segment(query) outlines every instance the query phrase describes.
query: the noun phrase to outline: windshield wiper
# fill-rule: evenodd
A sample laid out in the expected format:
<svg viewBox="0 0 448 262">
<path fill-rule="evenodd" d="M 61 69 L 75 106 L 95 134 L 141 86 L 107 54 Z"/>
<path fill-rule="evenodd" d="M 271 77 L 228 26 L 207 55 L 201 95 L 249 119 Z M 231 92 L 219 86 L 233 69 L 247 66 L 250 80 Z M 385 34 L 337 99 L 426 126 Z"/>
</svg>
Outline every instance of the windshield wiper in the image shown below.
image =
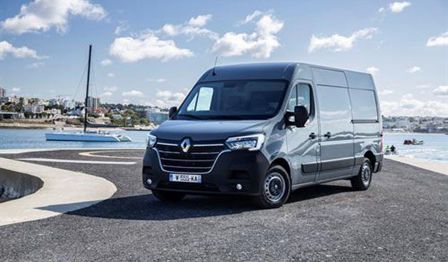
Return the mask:
<svg viewBox="0 0 448 262">
<path fill-rule="evenodd" d="M 180 116 L 181 117 L 187 117 L 193 119 L 203 120 L 203 118 L 199 116 L 190 114 L 179 114 L 178 117 Z"/>
<path fill-rule="evenodd" d="M 244 119 L 243 117 L 235 115 L 217 115 L 215 116 L 210 116 L 211 119 L 215 119 L 220 120 L 218 119 L 227 120 L 240 120 Z"/>
</svg>

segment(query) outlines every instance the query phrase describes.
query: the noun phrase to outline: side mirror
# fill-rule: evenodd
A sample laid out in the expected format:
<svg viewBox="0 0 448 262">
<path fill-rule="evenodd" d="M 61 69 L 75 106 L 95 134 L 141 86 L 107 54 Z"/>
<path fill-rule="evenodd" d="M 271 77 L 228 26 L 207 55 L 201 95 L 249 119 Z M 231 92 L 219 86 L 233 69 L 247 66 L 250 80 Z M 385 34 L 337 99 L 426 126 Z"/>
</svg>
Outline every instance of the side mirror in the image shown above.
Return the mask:
<svg viewBox="0 0 448 262">
<path fill-rule="evenodd" d="M 305 106 L 301 105 L 302 106 L 295 106 L 294 111 L 295 125 L 298 127 L 304 127 L 309 118 L 309 115 L 307 110 Z"/>
<path fill-rule="evenodd" d="M 171 107 L 169 110 L 168 116 L 170 120 L 177 112 L 177 107 Z"/>
</svg>

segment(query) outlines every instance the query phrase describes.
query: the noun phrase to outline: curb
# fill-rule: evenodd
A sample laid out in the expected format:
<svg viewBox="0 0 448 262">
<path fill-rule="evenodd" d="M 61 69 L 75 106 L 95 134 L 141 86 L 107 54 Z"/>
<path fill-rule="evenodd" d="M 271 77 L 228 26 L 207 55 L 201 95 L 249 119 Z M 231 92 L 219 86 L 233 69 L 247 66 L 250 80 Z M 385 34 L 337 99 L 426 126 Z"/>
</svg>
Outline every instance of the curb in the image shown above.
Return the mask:
<svg viewBox="0 0 448 262">
<path fill-rule="evenodd" d="M 55 216 L 72 211 L 88 207 L 111 197 L 117 190 L 116 186 L 111 182 L 103 178 L 79 172 L 70 171 L 46 166 L 2 158 L 0 158 L 0 166 L 5 169 L 19 173 L 29 174 L 43 180 L 43 187 L 34 193 L 18 199 L 5 202 L 0 204 L 0 226 L 5 225 L 37 220 Z"/>
</svg>

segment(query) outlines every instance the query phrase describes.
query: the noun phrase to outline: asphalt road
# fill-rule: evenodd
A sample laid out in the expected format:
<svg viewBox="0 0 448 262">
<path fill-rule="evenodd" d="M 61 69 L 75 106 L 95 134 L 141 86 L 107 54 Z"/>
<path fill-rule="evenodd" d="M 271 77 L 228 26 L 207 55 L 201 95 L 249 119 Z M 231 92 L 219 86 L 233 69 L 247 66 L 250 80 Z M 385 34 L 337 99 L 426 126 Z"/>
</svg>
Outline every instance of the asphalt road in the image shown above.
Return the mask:
<svg viewBox="0 0 448 262">
<path fill-rule="evenodd" d="M 448 176 L 434 173 L 385 159 L 383 172 L 375 175 L 370 190 L 363 192 L 352 192 L 349 181 L 341 181 L 299 190 L 293 194 L 290 201 L 280 209 L 266 210 L 256 210 L 247 199 L 224 197 L 210 197 L 192 196 L 179 203 L 169 204 L 158 202 L 141 184 L 141 161 L 133 158 L 139 163 L 132 166 L 61 163 L 37 163 L 101 176 L 111 181 L 119 188 L 114 197 L 91 207 L 55 217 L 37 221 L 0 227 L 0 261 L 85 261 L 89 260 L 132 261 L 204 260 L 209 261 L 282 261 L 286 260 L 313 261 L 448 261 Z M 45 158 L 99 160 L 112 161 L 110 159 L 81 156 L 75 151 L 29 153 L 7 156 L 11 158 L 39 157 Z M 143 156 L 143 151 L 133 150 L 120 153 L 103 151 L 100 155 L 139 157 Z M 115 159 L 119 161 L 131 161 L 124 159 Z"/>
</svg>

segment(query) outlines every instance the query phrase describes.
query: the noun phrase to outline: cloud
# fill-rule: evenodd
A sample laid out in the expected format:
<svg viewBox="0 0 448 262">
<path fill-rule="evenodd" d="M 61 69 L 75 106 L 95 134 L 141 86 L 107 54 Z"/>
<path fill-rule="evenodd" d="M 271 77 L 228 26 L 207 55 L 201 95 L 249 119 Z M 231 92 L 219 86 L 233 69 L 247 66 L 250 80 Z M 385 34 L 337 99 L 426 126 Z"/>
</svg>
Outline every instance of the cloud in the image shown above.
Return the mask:
<svg viewBox="0 0 448 262">
<path fill-rule="evenodd" d="M 102 89 L 105 91 L 114 92 L 118 90 L 119 89 L 115 86 L 106 86 Z"/>
<path fill-rule="evenodd" d="M 100 98 L 101 97 L 105 98 L 103 97 L 109 97 L 113 96 L 113 93 L 109 91 L 105 91 L 107 92 L 102 92 L 104 93 L 100 94 Z"/>
<path fill-rule="evenodd" d="M 21 88 L 20 88 L 15 87 L 11 89 L 13 93 L 14 92 L 20 92 L 21 90 Z"/>
<path fill-rule="evenodd" d="M 109 59 L 105 59 L 100 62 L 102 64 L 100 65 L 106 66 L 112 64 L 112 61 Z"/>
<path fill-rule="evenodd" d="M 406 8 L 412 5 L 410 4 L 412 3 L 405 1 L 401 2 L 394 2 L 390 4 L 389 3 L 389 8 L 391 12 L 395 13 L 399 13 L 403 11 Z"/>
<path fill-rule="evenodd" d="M 106 16 L 106 12 L 100 4 L 93 4 L 88 0 L 35 0 L 32 2 L 21 6 L 19 14 L 13 17 L 8 18 L 0 23 L 2 29 L 12 33 L 19 34 L 30 32 L 44 32 L 49 30 L 53 27 L 55 27 L 57 31 L 62 33 L 66 31 L 68 22 L 69 16 L 81 16 L 91 20 L 101 20 Z"/>
<path fill-rule="evenodd" d="M 201 27 L 205 26 L 208 22 L 210 19 L 211 21 L 212 15 L 210 14 L 206 14 L 208 15 L 200 15 L 196 17 L 192 17 L 189 21 L 188 24 L 192 26 Z"/>
<path fill-rule="evenodd" d="M 141 91 L 135 90 L 130 90 L 132 91 L 128 91 L 122 92 L 122 96 L 127 97 L 143 97 L 144 95 Z"/>
<path fill-rule="evenodd" d="M 161 39 L 153 33 L 148 33 L 137 37 L 124 37 L 116 38 L 110 47 L 110 54 L 118 58 L 123 62 L 136 62 L 145 59 L 158 59 L 165 61 L 193 56 L 193 52 L 187 49 L 183 49 L 176 46 L 176 43 L 172 40 L 163 40 Z"/>
<path fill-rule="evenodd" d="M 433 90 L 433 94 L 439 96 L 448 96 L 448 85 L 446 86 L 440 86 Z"/>
<path fill-rule="evenodd" d="M 100 95 L 101 98 L 108 98 L 113 97 L 115 93 L 118 89 L 116 86 L 105 86 L 104 88 L 103 86 L 103 91 Z"/>
<path fill-rule="evenodd" d="M 412 94 L 407 94 L 409 95 L 405 95 L 401 98 L 400 103 L 399 103 L 402 108 L 407 109 L 412 109 L 421 108 L 424 104 L 425 103 L 414 98 Z"/>
<path fill-rule="evenodd" d="M 413 73 L 420 72 L 421 70 L 421 68 L 417 66 L 413 66 L 413 67 L 408 68 L 407 72 L 412 74 Z"/>
<path fill-rule="evenodd" d="M 372 67 L 368 67 L 366 70 L 368 73 L 374 76 L 380 71 L 377 67 L 371 66 Z"/>
<path fill-rule="evenodd" d="M 308 52 L 312 52 L 321 49 L 331 49 L 338 52 L 341 51 L 347 51 L 353 48 L 355 42 L 360 39 L 371 39 L 378 30 L 379 29 L 370 27 L 371 28 L 365 28 L 357 31 L 353 33 L 349 36 L 342 36 L 338 34 L 334 34 L 328 37 L 318 37 L 313 34 L 310 40 L 310 43 L 308 48 Z"/>
<path fill-rule="evenodd" d="M 21 47 L 14 47 L 13 45 L 6 41 L 1 41 L 0 44 L 0 60 L 4 60 L 2 59 L 8 54 L 18 58 L 27 58 L 42 59 L 46 57 L 39 56 L 36 51 L 25 46 Z"/>
<path fill-rule="evenodd" d="M 181 24 L 164 24 L 160 29 L 156 30 L 149 29 L 138 35 L 133 35 L 126 37 L 119 37 L 114 40 L 110 47 L 109 53 L 113 56 L 118 58 L 123 62 L 136 62 L 145 59 L 157 59 L 165 61 L 193 56 L 193 52 L 188 49 L 178 47 L 175 41 L 167 38 L 182 35 L 190 37 L 190 40 L 198 36 L 202 37 L 206 37 L 214 41 L 212 51 L 224 56 L 237 56 L 247 54 L 259 58 L 268 58 L 274 50 L 280 46 L 276 34 L 283 28 L 283 22 L 275 18 L 271 12 L 266 12 L 256 11 L 248 16 L 243 23 L 251 23 L 255 24 L 255 31 L 251 33 L 241 33 L 227 32 L 222 37 L 217 33 L 204 27 L 212 20 L 212 15 L 208 14 L 192 17 L 187 21 Z"/>
<path fill-rule="evenodd" d="M 167 90 L 159 90 L 156 94 L 156 99 L 151 103 L 154 105 L 163 108 L 168 108 L 172 106 L 179 106 L 182 102 L 184 99 L 186 95 L 182 92 L 174 92 Z"/>
<path fill-rule="evenodd" d="M 446 32 L 438 36 L 436 36 L 430 37 L 427 41 L 426 45 L 427 47 L 444 46 L 448 45 L 448 32 Z"/>
<path fill-rule="evenodd" d="M 258 10 L 257 10 L 252 13 L 246 16 L 245 20 L 241 22 L 241 24 L 245 24 L 250 22 L 254 20 L 256 18 L 263 15 L 267 14 L 272 13 L 271 11 L 265 12 Z"/>
<path fill-rule="evenodd" d="M 160 78 L 152 79 L 154 78 L 150 78 L 146 80 L 149 82 L 151 82 L 162 83 L 167 81 L 168 80 L 164 78 Z"/>
<path fill-rule="evenodd" d="M 126 21 L 119 21 L 119 23 L 115 29 L 114 32 L 115 35 L 120 35 L 125 32 L 129 29 L 129 27 Z"/>
<path fill-rule="evenodd" d="M 212 50 L 222 56 L 240 56 L 246 54 L 248 54 L 256 58 L 269 58 L 274 50 L 281 46 L 276 35 L 282 29 L 284 25 L 283 21 L 280 21 L 269 12 L 263 12 L 258 10 L 247 16 L 243 23 L 255 23 L 255 31 L 251 33 L 244 33 L 226 32 L 223 36 L 218 38 L 213 45 Z"/>
<path fill-rule="evenodd" d="M 384 96 L 389 95 L 394 93 L 394 91 L 389 89 L 385 89 L 380 91 L 379 90 L 379 94 L 382 96 Z"/>
<path fill-rule="evenodd" d="M 35 68 L 39 68 L 45 65 L 45 62 L 35 62 L 30 64 L 26 67 L 28 68 L 35 69 Z"/>
<path fill-rule="evenodd" d="M 384 7 L 380 7 L 378 10 L 378 13 L 384 13 L 385 12 L 385 8 Z"/>
<path fill-rule="evenodd" d="M 432 85 L 428 84 L 419 84 L 421 85 L 417 85 L 416 88 L 419 89 L 426 89 L 430 87 Z"/>
<path fill-rule="evenodd" d="M 110 72 L 106 75 L 109 77 L 114 77 L 115 75 L 115 74 Z"/>
<path fill-rule="evenodd" d="M 206 15 L 199 15 L 195 17 L 190 18 L 190 20 L 181 24 L 173 25 L 175 24 L 167 24 L 163 25 L 161 29 L 156 31 L 158 33 L 163 33 L 169 36 L 185 35 L 190 37 L 192 39 L 197 36 L 201 36 L 208 37 L 215 40 L 218 36 L 218 34 L 204 27 L 212 18 L 211 13 Z"/>
<path fill-rule="evenodd" d="M 401 115 L 410 116 L 441 116 L 448 117 L 448 104 L 433 100 L 426 101 L 422 101 L 414 98 L 412 94 L 408 94 L 401 97 L 401 99 L 397 101 L 382 101 L 381 103 L 382 113 L 387 116 L 393 115 L 397 116 Z"/>
</svg>

